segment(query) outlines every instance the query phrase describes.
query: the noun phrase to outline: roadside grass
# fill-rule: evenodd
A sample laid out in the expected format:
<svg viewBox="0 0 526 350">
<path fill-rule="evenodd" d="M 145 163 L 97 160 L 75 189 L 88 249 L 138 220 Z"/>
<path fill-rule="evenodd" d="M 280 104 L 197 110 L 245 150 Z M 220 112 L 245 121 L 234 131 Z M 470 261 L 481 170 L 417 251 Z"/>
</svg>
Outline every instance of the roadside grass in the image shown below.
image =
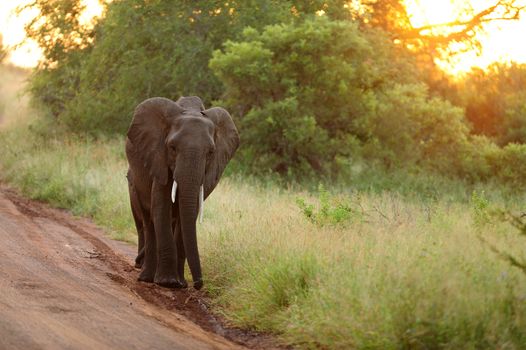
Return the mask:
<svg viewBox="0 0 526 350">
<path fill-rule="evenodd" d="M 32 131 L 26 125 L 8 129 L 0 134 L 1 172 L 0 178 L 16 187 L 31 198 L 48 202 L 57 207 L 69 209 L 76 215 L 90 216 L 97 223 L 108 228 L 111 238 L 136 243 L 137 239 L 129 207 L 126 174 L 126 163 L 121 139 L 92 142 L 88 139 L 72 138 L 61 140 L 58 135 L 51 137 L 44 137 Z"/>
<path fill-rule="evenodd" d="M 230 179 L 222 183 L 208 205 L 210 219 L 205 222 L 200 236 L 206 276 L 214 278 L 210 290 L 217 298 L 217 305 L 234 324 L 259 330 L 277 332 L 288 342 L 310 348 L 526 348 L 526 276 L 497 258 L 476 238 L 479 233 L 496 241 L 506 250 L 524 257 L 524 241 L 507 231 L 513 228 L 497 224 L 477 229 L 473 223 L 472 202 L 454 202 L 439 199 L 429 202 L 403 197 L 395 193 L 347 193 L 341 196 L 355 203 L 364 215 L 352 218 L 348 225 L 319 225 L 306 219 L 294 202 L 299 195 L 317 201 L 308 194 L 262 190 L 240 181 Z"/>
<path fill-rule="evenodd" d="M 30 116 L 29 109 L 29 97 L 22 92 L 30 72 L 25 69 L 9 65 L 0 64 L 0 75 L 1 79 L 0 84 L 0 128 L 5 127 L 28 120 Z"/>
<path fill-rule="evenodd" d="M 212 297 L 215 310 L 222 313 L 233 325 L 276 334 L 283 342 L 303 348 L 416 349 L 442 348 L 453 349 L 491 348 L 526 349 L 526 276 L 497 257 L 478 238 L 478 234 L 515 255 L 525 257 L 524 242 L 510 232 L 512 228 L 503 223 L 481 222 L 479 218 L 485 209 L 484 200 L 461 191 L 462 186 L 453 185 L 444 190 L 434 188 L 429 196 L 407 190 L 402 193 L 370 189 L 361 182 L 354 187 L 325 185 L 325 193 L 303 191 L 294 186 L 289 189 L 232 174 L 223 180 L 206 203 L 204 224 L 197 226 L 207 291 Z M 107 228 L 113 238 L 136 243 L 136 237 L 128 202 L 123 139 L 92 140 L 69 136 L 43 136 L 35 126 L 20 125 L 0 132 L 0 177 L 32 198 L 47 201 L 56 206 L 71 209 L 73 213 L 91 217 L 99 224 Z M 484 192 L 485 200 L 499 206 L 520 210 L 525 196 L 508 197 L 489 186 Z M 315 220 L 309 220 L 301 201 L 317 215 Z M 341 215 L 347 209 L 352 215 Z"/>
</svg>

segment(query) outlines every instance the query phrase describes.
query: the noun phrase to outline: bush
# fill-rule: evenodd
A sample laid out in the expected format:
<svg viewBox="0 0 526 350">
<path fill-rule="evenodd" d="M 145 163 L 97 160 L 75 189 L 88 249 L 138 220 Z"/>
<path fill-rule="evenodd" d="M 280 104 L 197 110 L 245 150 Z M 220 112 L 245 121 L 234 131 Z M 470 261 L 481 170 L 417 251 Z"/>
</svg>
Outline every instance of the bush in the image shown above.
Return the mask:
<svg viewBox="0 0 526 350">
<path fill-rule="evenodd" d="M 507 183 L 513 186 L 518 186 L 522 187 L 526 186 L 526 145 L 522 144 L 510 144 L 487 155 L 488 161 L 494 175 L 500 182 Z"/>
<path fill-rule="evenodd" d="M 238 118 L 244 142 L 241 152 L 247 165 L 257 172 L 268 168 L 283 175 L 301 176 L 317 173 L 338 173 L 338 159 L 353 157 L 357 152 L 357 146 L 370 136 L 367 121 L 377 101 L 375 93 L 390 84 L 389 78 L 398 74 L 398 61 L 393 59 L 389 41 L 378 33 L 366 33 L 360 30 L 357 23 L 349 21 L 332 21 L 320 16 L 300 23 L 269 26 L 262 32 L 251 29 L 245 30 L 243 42 L 227 42 L 223 51 L 216 51 L 209 65 L 225 85 L 226 90 L 224 103 L 232 109 Z M 389 49 L 373 51 L 374 46 L 385 46 Z M 401 82 L 407 76 L 407 72 L 398 75 Z"/>
<path fill-rule="evenodd" d="M 460 165 L 456 174 L 462 177 L 468 178 L 471 182 L 488 181 L 498 182 L 516 190 L 526 188 L 526 145 L 513 143 L 500 147 L 486 137 L 483 136 L 469 137 L 469 140 L 462 149 Z"/>
<path fill-rule="evenodd" d="M 299 197 L 296 199 L 296 203 L 303 214 L 309 221 L 319 226 L 332 225 L 340 225 L 344 226 L 354 220 L 352 219 L 360 219 L 363 213 L 359 210 L 353 208 L 353 204 L 348 200 L 343 199 L 331 196 L 329 192 L 320 184 L 318 188 L 319 196 L 319 205 L 314 205 L 306 202 L 305 198 Z"/>
<path fill-rule="evenodd" d="M 460 168 L 461 154 L 465 145 L 468 141 L 469 129 L 464 120 L 463 111 L 448 102 L 436 97 L 430 98 L 427 88 L 423 84 L 403 85 L 398 84 L 378 94 L 378 101 L 376 109 L 370 121 L 371 134 L 373 142 L 369 142 L 369 156 L 381 158 L 389 164 L 394 164 L 406 166 L 418 165 L 444 173 L 456 172 Z"/>
<path fill-rule="evenodd" d="M 409 166 L 422 165 L 445 173 L 460 167 L 460 152 L 467 141 L 469 129 L 463 118 L 462 110 L 437 97 L 431 98 L 425 85 L 416 82 L 412 70 L 406 66 L 410 60 L 379 32 L 362 31 L 356 23 L 332 21 L 322 17 L 300 23 L 269 26 L 262 33 L 252 29 L 245 30 L 243 42 L 227 42 L 223 51 L 216 51 L 209 65 L 226 86 L 225 103 L 236 113 L 243 136 L 241 156 L 251 170 L 261 173 L 262 168 L 295 178 L 313 174 L 337 174 L 353 160 L 363 157 L 381 160 L 384 164 Z"/>
<path fill-rule="evenodd" d="M 473 126 L 474 133 L 492 137 L 499 145 L 503 146 L 509 143 L 526 143 L 526 109 L 524 101 L 526 100 L 526 65 L 514 63 L 494 63 L 485 70 L 479 69 L 474 69 L 462 80 L 457 83 L 458 97 L 458 103 L 466 109 L 466 118 Z"/>
</svg>

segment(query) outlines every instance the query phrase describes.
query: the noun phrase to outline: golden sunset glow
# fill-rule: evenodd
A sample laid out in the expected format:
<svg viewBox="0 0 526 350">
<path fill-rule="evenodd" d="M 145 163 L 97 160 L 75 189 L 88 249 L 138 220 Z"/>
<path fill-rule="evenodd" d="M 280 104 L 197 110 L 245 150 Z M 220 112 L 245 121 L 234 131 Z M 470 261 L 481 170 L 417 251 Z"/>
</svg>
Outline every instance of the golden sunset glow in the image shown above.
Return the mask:
<svg viewBox="0 0 526 350">
<path fill-rule="evenodd" d="M 526 13 L 520 20 L 512 21 L 496 21 L 485 24 L 482 32 L 475 34 L 481 45 L 481 50 L 467 49 L 461 45 L 453 44 L 448 51 L 448 59 L 435 61 L 441 68 L 454 75 L 468 71 L 473 67 L 479 67 L 484 68 L 496 61 L 507 61 L 526 62 L 526 45 L 522 44 L 526 31 Z M 404 0 L 413 26 L 418 27 L 447 23 L 462 18 L 466 10 L 470 8 L 477 12 L 495 4 L 497 0 Z M 22 42 L 25 36 L 24 26 L 36 13 L 27 11 L 18 17 L 14 13 L 14 8 L 27 3 L 31 0 L 0 1 L 0 32 L 3 37 L 4 46 L 14 47 Z M 42 53 L 35 42 L 27 42 L 12 51 L 9 60 L 16 65 L 27 67 L 35 67 Z M 83 0 L 87 8 L 81 19 L 85 23 L 89 22 L 93 17 L 102 15 L 102 7 L 97 0 Z M 526 0 L 521 4 L 526 5 Z"/>
<path fill-rule="evenodd" d="M 474 49 L 465 50 L 464 45 L 452 44 L 448 51 L 449 55 L 448 60 L 436 60 L 437 64 L 446 71 L 455 75 L 469 71 L 473 67 L 485 68 L 493 62 L 526 62 L 526 47 L 525 43 L 526 27 L 526 12 L 523 12 L 519 20 L 507 21 L 502 20 L 490 22 L 483 26 L 483 32 L 476 34 L 476 38 L 481 42 L 480 52 Z M 446 23 L 461 19 L 466 10 L 471 6 L 475 13 L 496 4 L 497 0 L 404 0 L 413 26 L 419 27 Z M 521 1 L 519 5 L 526 5 L 526 1 Z"/>
<path fill-rule="evenodd" d="M 3 38 L 3 45 L 12 48 L 8 61 L 16 65 L 23 67 L 32 67 L 36 66 L 41 56 L 41 50 L 35 42 L 27 40 L 23 43 L 25 36 L 24 25 L 37 15 L 38 11 L 34 10 L 30 11 L 24 11 L 21 15 L 17 15 L 15 11 L 18 6 L 24 5 L 33 2 L 29 0 L 2 0 L 0 3 L 0 33 Z M 101 15 L 103 9 L 97 0 L 83 0 L 84 5 L 86 5 L 86 10 L 81 17 L 81 23 L 89 23 L 93 18 Z"/>
</svg>

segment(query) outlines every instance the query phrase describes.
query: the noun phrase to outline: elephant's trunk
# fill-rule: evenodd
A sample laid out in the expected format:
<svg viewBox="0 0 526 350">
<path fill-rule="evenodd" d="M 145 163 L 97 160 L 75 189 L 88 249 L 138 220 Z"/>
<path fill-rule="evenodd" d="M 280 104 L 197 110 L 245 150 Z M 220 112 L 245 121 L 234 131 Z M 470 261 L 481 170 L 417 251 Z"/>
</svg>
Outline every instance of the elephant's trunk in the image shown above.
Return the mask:
<svg viewBox="0 0 526 350">
<path fill-rule="evenodd" d="M 184 248 L 194 283 L 194 287 L 199 290 L 202 286 L 202 273 L 198 249 L 196 231 L 196 222 L 199 206 L 199 197 L 200 189 L 203 183 L 205 163 L 198 153 L 188 154 L 187 152 L 181 159 L 177 160 L 174 178 L 177 182 L 177 196 Z"/>
</svg>

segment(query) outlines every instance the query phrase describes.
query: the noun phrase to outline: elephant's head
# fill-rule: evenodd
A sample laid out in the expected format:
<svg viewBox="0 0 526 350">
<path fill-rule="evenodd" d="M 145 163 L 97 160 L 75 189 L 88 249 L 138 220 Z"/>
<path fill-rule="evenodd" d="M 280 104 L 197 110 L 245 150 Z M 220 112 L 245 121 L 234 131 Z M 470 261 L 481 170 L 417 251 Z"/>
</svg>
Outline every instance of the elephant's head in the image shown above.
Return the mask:
<svg viewBox="0 0 526 350">
<path fill-rule="evenodd" d="M 211 193 L 217 184 L 224 169 L 239 145 L 239 136 L 231 117 L 225 109 L 217 107 L 205 110 L 201 99 L 197 97 L 183 97 L 175 102 L 165 98 L 155 97 L 138 104 L 127 136 L 133 144 L 153 180 L 173 190 L 172 183 L 177 187 L 176 199 L 179 209 L 184 247 L 194 282 L 201 281 L 202 277 L 196 237 L 196 221 L 199 208 L 199 199 L 203 200 Z"/>
</svg>

